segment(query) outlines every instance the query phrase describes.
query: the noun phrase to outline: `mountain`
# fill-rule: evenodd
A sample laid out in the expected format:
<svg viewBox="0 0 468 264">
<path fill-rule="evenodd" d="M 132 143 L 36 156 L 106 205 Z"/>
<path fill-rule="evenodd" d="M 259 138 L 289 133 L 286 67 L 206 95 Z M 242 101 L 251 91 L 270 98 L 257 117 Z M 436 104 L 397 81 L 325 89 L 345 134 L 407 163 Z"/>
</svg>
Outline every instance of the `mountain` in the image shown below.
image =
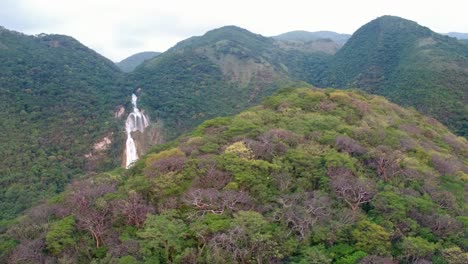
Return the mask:
<svg viewBox="0 0 468 264">
<path fill-rule="evenodd" d="M 86 47 L 71 37 L 60 35 L 47 35 L 29 36 L 0 27 L 0 109 L 2 109 L 0 132 L 0 226 L 4 225 L 2 220 L 10 219 L 42 198 L 62 191 L 71 178 L 96 169 L 111 168 L 118 164 L 117 146 L 122 144 L 123 136 L 117 133 L 121 128 L 118 120 L 113 117 L 113 111 L 115 107 L 128 99 L 130 92 L 119 87 L 120 71 L 112 62 Z"/>
<path fill-rule="evenodd" d="M 133 91 L 138 97 L 138 107 L 152 125 L 148 132 L 134 135 L 135 146 L 145 150 L 153 143 L 170 140 L 189 131 L 207 119 L 234 114 L 256 104 L 282 87 L 296 87 L 302 80 L 323 87 L 352 87 L 383 95 L 395 102 L 410 106 L 439 119 L 460 135 L 466 136 L 468 71 L 467 66 L 468 46 L 452 38 L 435 33 L 410 21 L 395 17 L 385 16 L 366 24 L 334 55 L 328 49 L 334 42 L 324 39 L 308 42 L 277 40 L 252 33 L 244 29 L 232 26 L 212 30 L 203 35 L 185 40 L 158 56 L 145 61 L 130 74 L 123 74 L 112 62 L 86 47 L 71 37 L 59 35 L 46 35 L 30 36 L 0 28 L 0 106 L 2 110 L 0 134 L 0 232 L 6 226 L 7 222 L 32 204 L 63 190 L 70 180 L 117 166 L 120 160 L 125 140 L 123 115 L 131 110 L 130 97 Z"/>
<path fill-rule="evenodd" d="M 125 140 L 123 114 L 131 111 L 130 96 L 133 90 L 141 97 L 142 111 L 146 110 L 152 124 L 148 132 L 133 135 L 140 154 L 154 143 L 169 139 L 189 130 L 208 118 L 236 113 L 260 101 L 266 95 L 273 93 L 281 84 L 304 79 L 298 76 L 310 75 L 315 66 L 320 67 L 329 55 L 307 51 L 308 57 L 303 51 L 282 49 L 275 40 L 257 35 L 236 27 L 225 27 L 208 33 L 204 36 L 192 38 L 181 43 L 158 58 L 144 62 L 141 68 L 127 77 L 110 61 L 68 36 L 43 34 L 30 36 L 0 28 L 0 106 L 4 114 L 1 118 L 0 179 L 0 230 L 19 213 L 37 201 L 61 191 L 70 180 L 92 172 L 116 166 L 121 159 Z M 160 127 L 164 127 L 164 137 L 161 136 Z"/>
<path fill-rule="evenodd" d="M 285 41 L 298 41 L 305 42 L 316 41 L 320 39 L 329 39 L 341 46 L 344 45 L 351 36 L 352 35 L 346 34 L 342 34 L 330 31 L 319 31 L 315 32 L 303 31 L 293 31 L 285 33 L 272 37 L 275 39 Z"/>
<path fill-rule="evenodd" d="M 454 135 L 440 123 L 411 109 L 404 109 L 382 98 L 359 91 L 302 88 L 282 90 L 259 105 L 234 116 L 213 119 L 205 122 L 193 131 L 171 142 L 156 147 L 127 171 L 121 169 L 85 178 L 71 184 L 64 193 L 30 210 L 0 238 L 0 248 L 4 251 L 2 263 L 118 263 L 466 263 L 468 259 L 466 240 L 468 220 L 466 212 L 467 155 L 468 141 Z"/>
<path fill-rule="evenodd" d="M 299 51 L 303 53 L 319 53 L 319 52 L 332 55 L 336 53 L 341 47 L 340 45 L 330 39 L 316 39 L 318 40 L 313 40 L 305 42 L 301 41 L 293 41 L 277 40 L 276 44 L 277 44 L 279 48 L 287 50 L 295 50 Z"/>
<path fill-rule="evenodd" d="M 272 94 L 281 85 L 299 80 L 304 80 L 303 76 L 309 76 L 315 72 L 324 72 L 321 68 L 330 55 L 322 52 L 310 53 L 295 49 L 282 48 L 274 39 L 252 33 L 244 29 L 233 26 L 227 26 L 207 32 L 204 36 L 190 38 L 181 42 L 166 52 L 144 63 L 130 74 L 131 86 L 142 88 L 141 105 L 148 111 L 150 116 L 158 120 L 164 126 L 166 137 L 170 139 L 187 131 L 207 119 L 236 113 L 260 101 L 264 96 Z"/>
<path fill-rule="evenodd" d="M 425 27 L 419 25 L 415 22 L 392 16 L 383 16 L 372 21 L 358 29 L 341 49 L 335 54 L 328 67 L 326 77 L 311 82 L 319 86 L 346 87 L 360 88 L 366 91 L 384 96 L 396 103 L 406 106 L 412 106 L 422 112 L 435 117 L 460 135 L 468 136 L 468 125 L 467 121 L 468 111 L 468 52 L 468 46 L 453 38 L 436 33 Z"/>
<path fill-rule="evenodd" d="M 126 72 L 130 72 L 134 70 L 134 69 L 145 61 L 153 58 L 161 54 L 160 52 L 146 51 L 147 52 L 142 52 L 132 55 L 117 63 L 116 64 L 122 71 Z"/>
<path fill-rule="evenodd" d="M 451 32 L 444 34 L 445 35 L 456 38 L 460 40 L 467 40 L 468 38 L 468 33 Z"/>
</svg>

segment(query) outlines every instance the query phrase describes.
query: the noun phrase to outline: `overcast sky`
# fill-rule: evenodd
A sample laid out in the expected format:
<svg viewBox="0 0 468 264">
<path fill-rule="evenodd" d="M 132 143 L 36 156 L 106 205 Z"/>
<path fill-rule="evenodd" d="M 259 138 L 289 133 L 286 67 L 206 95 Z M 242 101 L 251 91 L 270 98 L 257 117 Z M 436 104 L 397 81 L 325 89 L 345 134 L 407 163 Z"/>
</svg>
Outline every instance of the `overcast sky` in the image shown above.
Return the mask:
<svg viewBox="0 0 468 264">
<path fill-rule="evenodd" d="M 51 33 L 70 35 L 89 47 L 114 61 L 119 61 L 132 54 L 143 51 L 165 51 L 180 41 L 194 35 L 202 35 L 208 30 L 226 25 L 236 25 L 262 35 L 269 36 L 295 30 L 305 30 L 310 31 L 329 30 L 341 33 L 352 33 L 365 23 L 382 15 L 394 15 L 413 20 L 438 32 L 468 32 L 468 1 L 458 0 L 433 1 L 427 0 L 323 0 L 319 1 L 309 0 L 290 0 L 286 1 L 264 0 L 234 0 L 230 1 L 216 0 L 90 0 L 0 0 L 0 25 L 10 29 L 30 34 Z"/>
</svg>

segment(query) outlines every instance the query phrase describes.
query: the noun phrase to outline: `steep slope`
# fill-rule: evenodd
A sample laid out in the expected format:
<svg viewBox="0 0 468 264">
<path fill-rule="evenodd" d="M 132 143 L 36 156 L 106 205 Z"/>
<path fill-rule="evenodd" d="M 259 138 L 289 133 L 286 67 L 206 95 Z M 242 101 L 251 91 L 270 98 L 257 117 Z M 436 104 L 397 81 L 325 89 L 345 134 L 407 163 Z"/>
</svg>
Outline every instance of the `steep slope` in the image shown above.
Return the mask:
<svg viewBox="0 0 468 264">
<path fill-rule="evenodd" d="M 313 67 L 321 67 L 329 55 L 322 53 L 316 53 L 305 55 L 301 50 L 288 50 L 278 47 L 276 41 L 234 26 L 228 26 L 210 31 L 199 37 L 193 37 L 181 42 L 166 52 L 138 67 L 131 75 L 133 86 L 142 88 L 143 92 L 141 103 L 150 113 L 152 117 L 157 117 L 165 127 L 167 137 L 172 138 L 192 128 L 204 120 L 218 116 L 226 115 L 238 112 L 246 107 L 254 104 L 277 89 L 279 85 L 292 80 L 304 80 L 303 76 L 309 76 L 315 72 L 321 72 Z"/>
<path fill-rule="evenodd" d="M 425 27 L 420 26 L 414 22 L 397 17 L 383 16 L 368 23 L 355 32 L 342 49 L 338 51 L 330 64 L 327 78 L 314 82 L 323 86 L 344 87 L 355 87 L 384 96 L 397 103 L 407 106 L 413 106 L 420 111 L 435 117 L 459 134 L 464 136 L 468 135 L 468 124 L 466 118 L 468 114 L 468 46 L 453 38 L 438 34 Z"/>
<path fill-rule="evenodd" d="M 122 71 L 127 72 L 132 72 L 134 69 L 145 61 L 153 58 L 161 54 L 160 52 L 146 51 L 147 52 L 142 52 L 132 55 L 117 63 L 116 64 Z"/>
<path fill-rule="evenodd" d="M 274 39 L 286 41 L 299 41 L 304 42 L 315 41 L 321 39 L 329 39 L 341 46 L 345 44 L 346 42 L 351 36 L 350 34 L 342 34 L 330 31 L 319 31 L 315 32 L 303 31 L 293 31 L 287 32 L 273 37 Z"/>
<path fill-rule="evenodd" d="M 115 145 L 120 139 L 117 122 L 113 118 L 113 109 L 131 93 L 123 91 L 117 86 L 120 72 L 113 63 L 84 46 L 71 37 L 56 35 L 48 35 L 30 36 L 0 28 L 0 108 L 2 112 L 0 119 L 0 221 L 14 216 L 40 198 L 63 190 L 65 185 L 71 178 L 87 169 L 91 170 L 101 167 L 113 167 L 118 162 Z"/>
<path fill-rule="evenodd" d="M 466 240 L 467 231 L 466 202 L 468 143 L 464 138 L 457 138 L 438 122 L 415 111 L 401 108 L 380 97 L 358 92 L 303 88 L 284 90 L 255 107 L 233 117 L 218 118 L 205 122 L 195 130 L 173 142 L 159 146 L 126 172 L 118 170 L 75 182 L 61 195 L 30 211 L 9 229 L 0 246 L 6 252 L 12 249 L 1 261 L 8 263 L 35 262 L 53 263 L 59 260 L 74 263 L 384 263 L 465 263 L 468 259 Z"/>
</svg>

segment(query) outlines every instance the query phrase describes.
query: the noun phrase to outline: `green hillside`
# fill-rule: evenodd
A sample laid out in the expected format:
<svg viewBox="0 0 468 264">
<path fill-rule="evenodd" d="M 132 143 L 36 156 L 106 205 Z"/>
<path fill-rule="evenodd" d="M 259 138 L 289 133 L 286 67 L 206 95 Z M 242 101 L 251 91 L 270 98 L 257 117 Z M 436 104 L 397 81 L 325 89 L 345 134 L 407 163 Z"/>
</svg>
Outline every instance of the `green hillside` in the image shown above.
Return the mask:
<svg viewBox="0 0 468 264">
<path fill-rule="evenodd" d="M 162 53 L 158 52 L 148 51 L 146 52 L 140 52 L 136 54 L 130 56 L 115 64 L 123 71 L 126 72 L 132 72 L 134 69 L 145 61 L 153 58 Z"/>
<path fill-rule="evenodd" d="M 467 121 L 468 111 L 468 46 L 453 38 L 438 34 L 414 22 L 397 17 L 383 16 L 368 23 L 355 32 L 342 49 L 338 51 L 331 61 L 325 78 L 317 79 L 314 83 L 324 86 L 359 88 L 366 91 L 384 96 L 394 102 L 406 106 L 413 106 L 418 110 L 434 117 L 445 124 L 455 132 L 464 136 L 468 135 L 468 125 Z"/>
<path fill-rule="evenodd" d="M 58 35 L 30 36 L 0 28 L 0 106 L 3 111 L 0 132 L 0 221 L 11 218 L 39 199 L 61 191 L 71 178 L 92 171 L 113 167 L 119 163 L 124 137 L 122 120 L 115 119 L 113 111 L 120 106 L 128 106 L 132 89 L 142 88 L 139 104 L 149 115 L 150 119 L 164 128 L 165 139 L 169 140 L 189 131 L 207 119 L 234 114 L 258 103 L 281 87 L 293 86 L 302 81 L 325 87 L 329 86 L 358 88 L 385 96 L 392 101 L 404 105 L 411 106 L 438 119 L 460 135 L 467 136 L 468 45 L 449 37 L 440 35 L 410 21 L 395 17 L 384 16 L 360 28 L 336 55 L 327 52 L 332 45 L 328 41 L 287 43 L 252 33 L 244 29 L 232 26 L 219 28 L 181 42 L 168 51 L 144 63 L 130 74 L 124 74 L 111 62 L 70 37 Z M 112 142 L 105 150 L 96 150 L 96 143 L 107 142 L 106 138 Z"/>
<path fill-rule="evenodd" d="M 232 117 L 217 118 L 205 122 L 193 131 L 167 144 L 157 146 L 128 171 L 117 170 L 76 181 L 62 194 L 30 210 L 11 227 L 2 238 L 0 249 L 5 252 L 2 261 L 9 263 L 399 263 L 466 263 L 468 259 L 466 201 L 468 146 L 466 139 L 454 135 L 440 123 L 413 110 L 404 109 L 380 97 L 360 92 L 303 88 L 282 90 L 259 105 Z"/>
<path fill-rule="evenodd" d="M 48 35 L 30 36 L 0 28 L 0 108 L 2 112 L 0 119 L 0 226 L 4 225 L 1 220 L 9 219 L 30 206 L 41 198 L 61 191 L 71 178 L 84 173 L 85 169 L 111 168 L 118 164 L 118 154 L 114 145 L 121 139 L 121 134 L 115 133 L 119 127 L 113 116 L 114 108 L 128 97 L 129 92 L 123 91 L 119 86 L 120 71 L 112 62 L 87 48 L 71 37 L 56 35 Z M 93 145 L 107 137 L 112 141 L 107 150 L 93 152 Z M 93 157 L 85 158 L 86 153 L 91 153 Z"/>
<path fill-rule="evenodd" d="M 164 124 L 167 137 L 171 138 L 189 130 L 203 121 L 210 118 L 237 113 L 247 107 L 257 103 L 265 96 L 272 94 L 279 86 L 298 80 L 305 80 L 314 73 L 323 72 L 323 69 L 318 70 L 331 55 L 320 52 L 307 54 L 299 50 L 282 49 L 274 39 L 261 36 L 231 25 L 207 32 L 204 36 L 190 38 L 181 42 L 166 52 L 151 60 L 147 61 L 130 75 L 132 86 L 142 88 L 141 105 L 149 112 L 151 117 L 157 118 Z"/>
</svg>

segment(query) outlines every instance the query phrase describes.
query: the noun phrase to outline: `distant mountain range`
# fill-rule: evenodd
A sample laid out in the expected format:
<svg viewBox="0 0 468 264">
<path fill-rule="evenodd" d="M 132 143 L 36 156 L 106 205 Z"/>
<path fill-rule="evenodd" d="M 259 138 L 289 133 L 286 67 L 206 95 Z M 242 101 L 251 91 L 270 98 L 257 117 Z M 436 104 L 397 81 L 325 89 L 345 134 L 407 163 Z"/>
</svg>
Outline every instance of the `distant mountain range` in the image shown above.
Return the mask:
<svg viewBox="0 0 468 264">
<path fill-rule="evenodd" d="M 301 41 L 303 42 L 316 41 L 320 39 L 329 39 L 340 45 L 344 45 L 351 36 L 350 34 L 342 34 L 330 31 L 318 31 L 314 32 L 304 31 L 292 31 L 290 32 L 284 33 L 273 37 L 274 39 L 286 41 Z"/>
<path fill-rule="evenodd" d="M 454 37 L 461 40 L 467 40 L 468 38 L 468 33 L 451 32 L 445 34 L 443 35 L 447 35 L 451 37 Z"/>
<path fill-rule="evenodd" d="M 411 21 L 397 17 L 385 16 L 372 21 L 361 28 L 348 40 L 342 48 L 332 52 L 327 52 L 323 49 L 309 49 L 305 37 L 300 36 L 340 36 L 336 33 L 324 32 L 313 33 L 295 32 L 284 34 L 281 40 L 261 36 L 236 27 L 225 27 L 211 31 L 203 36 L 191 38 L 180 43 L 166 53 L 147 62 L 133 74 L 135 82 L 146 91 L 154 94 L 142 99 L 142 103 L 152 104 L 149 109 L 157 110 L 159 117 L 168 119 L 168 123 L 175 122 L 183 128 L 187 124 L 195 124 L 207 117 L 219 114 L 218 108 L 228 114 L 234 109 L 241 109 L 275 90 L 278 83 L 301 81 L 302 80 L 321 87 L 356 88 L 386 96 L 395 102 L 416 108 L 437 118 L 462 135 L 466 135 L 468 130 L 466 121 L 467 111 L 462 105 L 467 105 L 467 83 L 468 47 L 453 39 L 436 33 Z M 197 100 L 199 95 L 210 90 L 215 101 Z M 187 97 L 187 87 L 193 87 L 196 97 Z M 204 88 L 196 84 L 204 73 Z M 173 112 L 177 105 L 181 106 L 181 113 Z M 187 111 L 182 106 L 194 104 Z M 338 45 L 332 40 L 328 40 L 329 44 Z M 216 80 L 206 81 L 216 75 Z M 182 71 L 186 77 L 180 79 Z M 221 108 L 211 104 L 217 102 Z M 230 99 L 224 103 L 221 98 Z M 321 40 L 311 40 L 315 43 Z M 176 103 L 172 100 L 182 100 Z"/>
<path fill-rule="evenodd" d="M 132 55 L 117 63 L 116 64 L 122 71 L 126 72 L 130 72 L 134 70 L 135 68 L 146 60 L 151 59 L 161 54 L 160 52 L 146 51 L 147 52 L 142 52 Z"/>
</svg>

